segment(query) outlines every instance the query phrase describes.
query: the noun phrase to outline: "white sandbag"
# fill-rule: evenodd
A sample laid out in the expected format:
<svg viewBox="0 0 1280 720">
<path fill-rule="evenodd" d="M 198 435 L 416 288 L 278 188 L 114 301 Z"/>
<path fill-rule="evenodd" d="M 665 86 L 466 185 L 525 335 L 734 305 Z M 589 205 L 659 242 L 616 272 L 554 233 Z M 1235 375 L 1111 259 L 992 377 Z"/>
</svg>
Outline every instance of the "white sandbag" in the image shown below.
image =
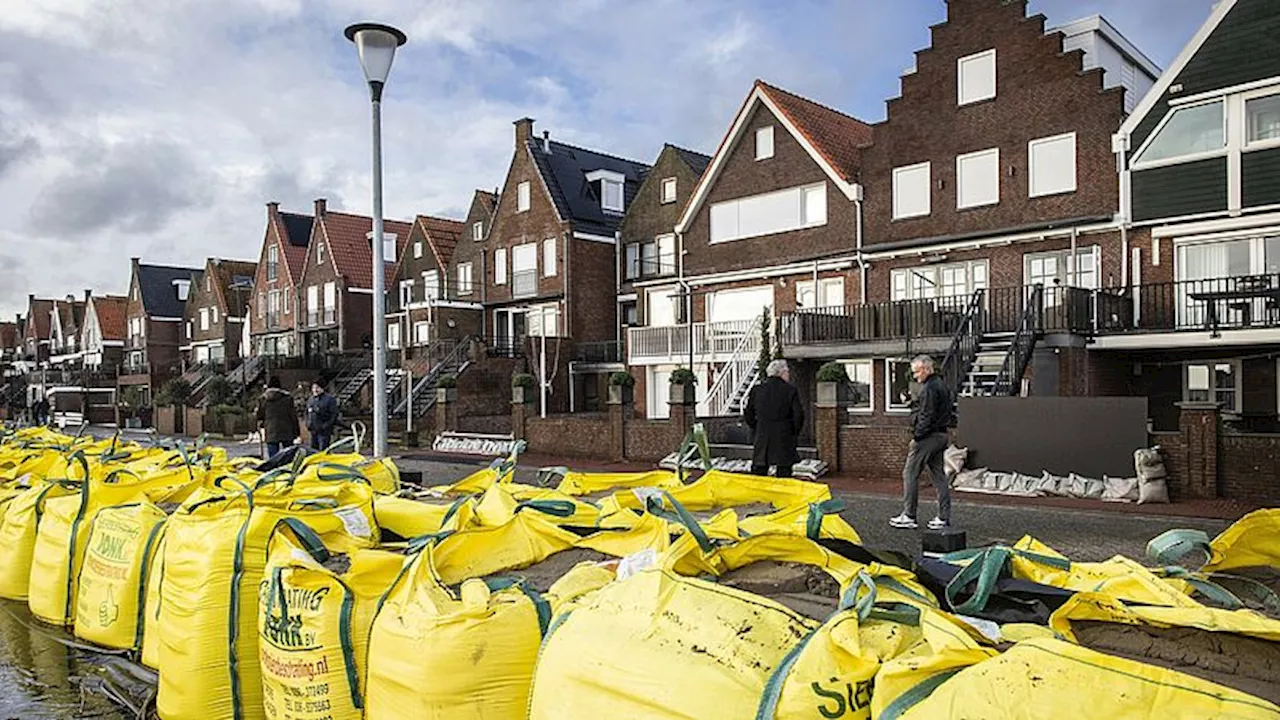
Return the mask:
<svg viewBox="0 0 1280 720">
<path fill-rule="evenodd" d="M 1161 447 L 1157 445 L 1150 448 L 1142 448 L 1134 452 L 1136 476 L 1140 479 L 1155 479 L 1167 477 L 1167 471 L 1161 453 Z"/>
<path fill-rule="evenodd" d="M 1041 478 L 1034 476 L 1018 473 L 1014 473 L 1010 489 L 1010 493 L 1022 496 L 1034 497 L 1040 495 L 1039 485 Z"/>
<path fill-rule="evenodd" d="M 954 478 L 963 470 L 967 461 L 968 453 L 967 448 L 959 448 L 954 445 L 950 445 L 944 452 L 944 465 L 946 474 L 948 478 Z"/>
<path fill-rule="evenodd" d="M 1124 502 L 1129 503 L 1136 502 L 1139 497 L 1139 481 L 1138 477 L 1126 478 L 1119 478 L 1103 475 L 1104 488 L 1102 500 L 1108 502 Z"/>
<path fill-rule="evenodd" d="M 956 474 L 952 482 L 953 487 L 958 490 L 973 491 L 982 489 L 983 480 L 988 471 L 987 468 L 979 468 L 970 470 L 963 470 Z"/>
<path fill-rule="evenodd" d="M 1168 491 L 1167 481 L 1163 478 L 1157 479 L 1140 479 L 1138 483 L 1138 504 L 1146 504 L 1150 503 L 1163 504 L 1168 504 L 1170 501 Z"/>
<path fill-rule="evenodd" d="M 1069 477 L 1069 487 L 1068 492 L 1070 497 L 1081 499 L 1101 499 L 1104 489 L 1104 485 L 1102 481 L 1098 479 L 1085 477 L 1075 473 L 1071 473 Z"/>
<path fill-rule="evenodd" d="M 982 482 L 982 489 L 987 492 L 993 492 L 997 493 L 1001 491 L 1001 487 L 1008 487 L 1009 481 L 1007 473 L 988 471 L 984 476 Z"/>
<path fill-rule="evenodd" d="M 1044 471 L 1039 481 L 1037 488 L 1042 494 L 1049 496 L 1063 496 L 1067 495 L 1068 478 L 1054 475 L 1048 471 Z"/>
</svg>

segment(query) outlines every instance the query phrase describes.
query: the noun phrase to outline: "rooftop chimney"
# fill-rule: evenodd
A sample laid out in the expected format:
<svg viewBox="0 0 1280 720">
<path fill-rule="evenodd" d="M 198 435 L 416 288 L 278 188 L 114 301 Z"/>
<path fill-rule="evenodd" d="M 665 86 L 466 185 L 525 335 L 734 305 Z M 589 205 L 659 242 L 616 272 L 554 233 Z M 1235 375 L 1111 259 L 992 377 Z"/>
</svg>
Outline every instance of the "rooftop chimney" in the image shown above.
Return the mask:
<svg viewBox="0 0 1280 720">
<path fill-rule="evenodd" d="M 515 142 L 517 150 L 522 147 L 533 137 L 534 129 L 534 119 L 526 117 L 515 121 Z"/>
<path fill-rule="evenodd" d="M 545 130 L 543 132 L 543 151 L 547 154 L 551 154 L 550 141 L 550 135 L 549 131 Z"/>
<path fill-rule="evenodd" d="M 324 198 L 317 198 L 314 202 L 314 214 L 316 218 L 322 218 L 325 216 L 327 209 L 327 200 Z"/>
<path fill-rule="evenodd" d="M 92 292 L 91 289 L 84 289 L 84 301 L 87 305 L 91 297 Z"/>
</svg>

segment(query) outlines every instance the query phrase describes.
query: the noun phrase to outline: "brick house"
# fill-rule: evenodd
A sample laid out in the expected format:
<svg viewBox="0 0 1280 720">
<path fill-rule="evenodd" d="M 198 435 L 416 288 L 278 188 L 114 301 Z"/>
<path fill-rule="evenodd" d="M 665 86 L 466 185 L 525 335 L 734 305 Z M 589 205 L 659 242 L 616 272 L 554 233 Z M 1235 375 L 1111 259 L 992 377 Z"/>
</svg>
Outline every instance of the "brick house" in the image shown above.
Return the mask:
<svg viewBox="0 0 1280 720">
<path fill-rule="evenodd" d="M 515 150 L 486 238 L 472 247 L 469 261 L 482 270 L 475 281 L 480 290 L 490 354 L 527 357 L 535 375 L 546 366 L 547 411 L 562 412 L 571 406 L 569 368 L 578 347 L 617 340 L 617 230 L 649 167 L 644 164 L 552 140 L 548 132 L 535 138 L 532 118 L 515 121 Z M 454 267 L 465 257 L 460 253 Z"/>
<path fill-rule="evenodd" d="M 93 296 L 87 292 L 83 307 L 78 326 L 75 359 L 64 363 L 58 370 L 51 370 L 49 377 L 56 377 L 56 384 L 52 383 L 48 389 L 51 406 L 55 420 L 73 425 L 85 420 L 92 423 L 109 423 L 115 421 L 116 390 L 125 337 L 127 299 L 122 296 Z M 60 303 L 70 311 L 74 304 Z M 72 331 L 69 327 L 61 330 L 64 334 Z M 55 326 L 61 324 L 55 317 Z"/>
<path fill-rule="evenodd" d="M 314 221 L 312 216 L 280 211 L 278 202 L 269 202 L 267 206 L 267 224 L 253 282 L 253 297 L 248 317 L 252 355 L 295 357 L 300 356 L 301 350 L 297 335 L 299 289 Z"/>
<path fill-rule="evenodd" d="M 123 349 L 126 338 L 126 317 L 128 300 L 126 296 L 103 295 L 90 297 L 87 304 L 84 323 L 81 334 L 81 345 L 83 353 L 83 363 L 86 369 L 115 373 L 123 362 Z"/>
<path fill-rule="evenodd" d="M 374 307 L 372 281 L 372 220 L 368 217 L 327 210 L 325 199 L 317 199 L 310 240 L 301 271 L 296 282 L 298 293 L 297 324 L 303 356 L 311 367 L 327 367 L 340 354 L 371 349 Z M 409 223 L 388 220 L 384 222 L 385 239 L 385 274 L 389 287 L 395 276 L 397 261 L 406 246 L 411 229 Z"/>
<path fill-rule="evenodd" d="M 1155 431 L 1173 434 L 1190 426 L 1221 429 L 1197 448 L 1177 446 L 1177 436 L 1160 438 L 1176 459 L 1180 451 L 1206 470 L 1185 483 L 1195 490 L 1269 502 L 1280 498 L 1280 467 L 1280 212 L 1280 56 L 1260 49 L 1273 48 L 1280 25 L 1280 6 L 1266 0 L 1225 0 L 1215 6 L 1206 21 L 1115 136 L 1114 148 L 1122 170 L 1120 214 L 1127 231 L 1131 273 L 1122 287 L 1107 290 L 1101 297 L 1110 311 L 1100 319 L 1099 335 L 1090 347 L 1089 370 L 1109 377 L 1116 393 L 1146 396 Z"/>
<path fill-rule="evenodd" d="M 479 302 L 477 269 L 471 260 L 453 264 L 454 249 L 463 241 L 464 222 L 420 215 L 415 219 L 394 276 L 388 279 L 387 337 L 389 350 L 400 357 L 402 363 L 414 361 L 417 374 L 429 370 L 429 363 L 431 346 L 438 341 L 455 341 L 465 336 L 481 334 L 482 308 Z"/>
<path fill-rule="evenodd" d="M 257 267 L 253 262 L 209 258 L 191 290 L 185 305 L 181 352 L 185 366 L 204 366 L 225 371 L 235 367 L 242 356 L 241 348 L 244 327 L 252 298 Z"/>
<path fill-rule="evenodd" d="M 50 341 L 51 326 L 50 321 L 55 301 L 51 299 L 37 299 L 34 294 L 29 294 L 27 309 L 25 315 L 26 321 L 22 341 L 22 349 L 23 359 L 32 367 L 39 366 L 47 362 L 51 354 Z"/>
<path fill-rule="evenodd" d="M 118 381 L 117 397 L 128 402 L 130 409 L 146 408 L 150 406 L 155 392 L 167 381 L 181 374 L 181 347 L 186 304 L 193 284 L 203 271 L 197 268 L 143 264 L 136 257 L 131 259 L 131 277 L 127 297 L 124 357 Z M 145 426 L 150 421 L 145 412 L 139 418 Z"/>
<path fill-rule="evenodd" d="M 639 288 L 641 283 L 669 283 L 678 275 L 680 260 L 678 255 L 675 227 L 682 211 L 711 160 L 709 156 L 666 143 L 646 176 L 627 212 L 619 229 L 621 241 L 618 302 L 619 332 L 617 340 L 580 350 L 574 370 L 614 370 L 610 363 L 621 364 L 625 357 L 622 352 L 623 340 L 633 327 L 641 326 Z M 574 372 L 582 376 L 574 393 L 583 400 L 578 407 L 589 410 L 601 410 L 606 391 L 602 385 L 604 373 Z M 649 372 L 635 372 L 635 410 L 643 415 L 652 404 L 648 398 Z M 666 304 L 658 309 L 674 314 L 674 307 Z M 644 321 L 658 325 L 670 323 L 655 322 L 655 318 L 646 316 Z M 658 407 L 666 409 L 665 398 L 661 398 Z"/>
<path fill-rule="evenodd" d="M 852 389 L 844 403 L 844 421 L 862 427 L 905 423 L 912 391 L 908 361 L 913 354 L 930 353 L 943 363 L 943 374 L 955 394 L 1105 395 L 1089 376 L 1079 372 L 1094 317 L 1093 291 L 1123 282 L 1127 272 L 1125 242 L 1117 217 L 1119 186 L 1109 140 L 1142 89 L 1155 80 L 1156 68 L 1105 20 L 1094 17 L 1046 32 L 1044 15 L 1026 16 L 1026 2 L 950 0 L 947 21 L 931 27 L 932 46 L 917 52 L 915 67 L 902 77 L 902 94 L 888 102 L 886 119 L 871 126 L 868 142 L 859 149 L 862 223 L 855 231 L 853 260 L 845 285 L 859 290 L 841 306 L 821 297 L 817 307 L 782 313 L 779 336 L 809 392 L 819 363 L 843 361 Z"/>
</svg>

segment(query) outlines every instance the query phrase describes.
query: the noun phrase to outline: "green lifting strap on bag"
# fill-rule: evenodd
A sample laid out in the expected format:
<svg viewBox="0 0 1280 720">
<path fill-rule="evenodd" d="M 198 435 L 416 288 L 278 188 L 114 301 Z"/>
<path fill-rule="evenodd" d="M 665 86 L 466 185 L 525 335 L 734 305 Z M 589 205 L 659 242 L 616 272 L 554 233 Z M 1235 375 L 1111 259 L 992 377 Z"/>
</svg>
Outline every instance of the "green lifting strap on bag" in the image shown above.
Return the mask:
<svg viewBox="0 0 1280 720">
<path fill-rule="evenodd" d="M 831 498 L 821 502 L 809 504 L 806 522 L 806 537 L 815 541 L 820 539 L 823 518 L 827 515 L 840 514 L 846 507 L 846 503 L 841 499 Z"/>
<path fill-rule="evenodd" d="M 697 519 L 678 501 L 669 492 L 664 490 L 660 495 L 651 495 L 647 497 L 645 503 L 647 512 L 668 521 L 677 523 L 685 527 L 703 552 L 710 552 L 715 549 L 715 545 Z M 670 503 L 674 510 L 667 510 L 663 504 L 664 500 Z"/>
<path fill-rule="evenodd" d="M 947 604 L 957 613 L 970 614 L 982 612 L 1009 562 L 1015 554 L 1021 558 L 1061 569 L 1070 569 L 1070 562 L 1063 559 L 1002 546 L 964 550 L 942 556 L 944 561 L 971 560 L 947 585 L 945 591 Z M 966 601 L 956 602 L 964 590 L 970 583 L 975 583 L 974 591 Z"/>
<path fill-rule="evenodd" d="M 1207 561 L 1212 557 L 1209 536 L 1204 532 L 1199 530 L 1185 529 L 1168 530 L 1154 538 L 1147 544 L 1146 551 L 1148 558 L 1154 562 L 1163 565 L 1179 564 L 1185 556 L 1197 550 L 1203 552 Z"/>
<path fill-rule="evenodd" d="M 572 517 L 576 511 L 575 505 L 571 501 L 557 500 L 530 500 L 517 503 L 515 513 L 527 509 L 535 510 L 554 517 L 563 518 Z"/>
</svg>

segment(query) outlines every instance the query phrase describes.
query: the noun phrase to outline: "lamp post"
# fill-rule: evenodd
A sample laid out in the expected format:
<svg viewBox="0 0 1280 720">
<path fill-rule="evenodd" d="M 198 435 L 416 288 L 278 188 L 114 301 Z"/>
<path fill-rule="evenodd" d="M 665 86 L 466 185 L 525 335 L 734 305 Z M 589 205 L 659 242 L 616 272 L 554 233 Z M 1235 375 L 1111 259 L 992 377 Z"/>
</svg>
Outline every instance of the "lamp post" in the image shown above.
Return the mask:
<svg viewBox="0 0 1280 720">
<path fill-rule="evenodd" d="M 372 110 L 372 195 L 373 355 L 374 430 L 373 453 L 375 457 L 385 456 L 387 447 L 386 344 L 385 309 L 385 276 L 383 237 L 381 123 L 380 107 L 382 92 L 393 62 L 396 49 L 407 41 L 406 35 L 398 29 L 381 24 L 361 23 L 346 27 L 345 36 L 356 45 L 360 62 L 370 90 Z"/>
</svg>

